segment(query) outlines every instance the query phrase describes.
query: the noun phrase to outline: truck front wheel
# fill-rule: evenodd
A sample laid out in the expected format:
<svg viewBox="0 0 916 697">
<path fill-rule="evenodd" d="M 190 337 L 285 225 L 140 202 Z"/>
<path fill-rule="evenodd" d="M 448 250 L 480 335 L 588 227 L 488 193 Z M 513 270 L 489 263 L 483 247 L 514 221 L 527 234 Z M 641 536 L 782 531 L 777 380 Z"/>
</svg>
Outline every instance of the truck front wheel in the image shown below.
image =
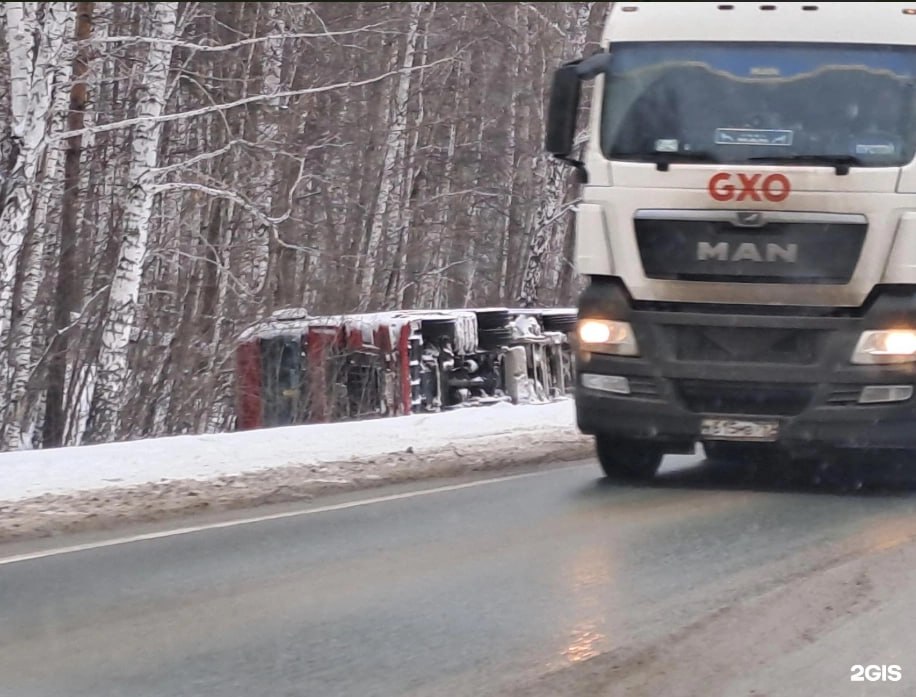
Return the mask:
<svg viewBox="0 0 916 697">
<path fill-rule="evenodd" d="M 664 453 L 660 448 L 648 441 L 638 441 L 615 438 L 603 435 L 595 435 L 598 460 L 605 475 L 610 478 L 644 481 L 652 479 L 661 464 Z"/>
</svg>

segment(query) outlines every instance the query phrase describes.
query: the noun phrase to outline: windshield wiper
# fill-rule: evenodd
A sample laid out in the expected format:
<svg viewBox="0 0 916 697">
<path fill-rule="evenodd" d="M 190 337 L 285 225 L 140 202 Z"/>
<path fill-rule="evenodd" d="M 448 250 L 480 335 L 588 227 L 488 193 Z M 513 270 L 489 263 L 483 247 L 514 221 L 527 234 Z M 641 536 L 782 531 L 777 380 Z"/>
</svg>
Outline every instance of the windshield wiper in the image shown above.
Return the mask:
<svg viewBox="0 0 916 697">
<path fill-rule="evenodd" d="M 845 175 L 849 173 L 850 166 L 860 166 L 862 163 L 860 159 L 854 156 L 848 155 L 834 155 L 824 154 L 822 155 L 797 155 L 785 156 L 773 155 L 749 157 L 749 161 L 777 163 L 818 164 L 834 166 L 837 175 Z"/>
<path fill-rule="evenodd" d="M 668 167 L 671 163 L 686 162 L 708 162 L 717 163 L 719 160 L 711 153 L 706 152 L 702 150 L 686 150 L 682 152 L 652 152 L 640 153 L 633 155 L 613 156 L 612 154 L 611 159 L 650 161 L 655 163 L 655 168 L 661 172 L 668 172 Z"/>
</svg>

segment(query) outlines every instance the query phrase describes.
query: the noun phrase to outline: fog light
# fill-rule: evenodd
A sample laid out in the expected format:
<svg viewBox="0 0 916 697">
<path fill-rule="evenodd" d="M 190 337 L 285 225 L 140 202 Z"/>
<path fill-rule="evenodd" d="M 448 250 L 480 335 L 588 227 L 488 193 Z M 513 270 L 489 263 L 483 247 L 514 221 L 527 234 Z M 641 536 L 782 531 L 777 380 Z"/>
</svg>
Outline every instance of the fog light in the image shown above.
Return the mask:
<svg viewBox="0 0 916 697">
<path fill-rule="evenodd" d="M 893 329 L 891 330 L 872 330 L 863 332 L 857 344 L 851 360 L 855 364 L 886 364 L 916 362 L 916 330 L 906 329 Z"/>
<path fill-rule="evenodd" d="M 628 379 L 622 376 L 613 376 L 593 374 L 582 374 L 581 381 L 583 387 L 596 390 L 627 395 L 631 393 Z"/>
<path fill-rule="evenodd" d="M 859 404 L 869 404 L 899 402 L 906 401 L 912 397 L 914 390 L 913 386 L 909 385 L 872 385 L 863 388 L 858 400 Z"/>
</svg>

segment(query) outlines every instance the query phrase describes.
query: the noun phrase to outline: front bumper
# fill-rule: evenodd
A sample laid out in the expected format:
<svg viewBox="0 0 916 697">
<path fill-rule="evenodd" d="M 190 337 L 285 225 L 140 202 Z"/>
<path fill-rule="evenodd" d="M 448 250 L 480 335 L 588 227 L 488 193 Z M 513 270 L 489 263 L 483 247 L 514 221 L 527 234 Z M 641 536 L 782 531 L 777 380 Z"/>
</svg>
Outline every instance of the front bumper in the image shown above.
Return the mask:
<svg viewBox="0 0 916 697">
<path fill-rule="evenodd" d="M 911 405 L 846 408 L 836 407 L 812 410 L 797 416 L 757 415 L 759 419 L 779 421 L 780 426 L 778 443 L 793 452 L 818 451 L 825 447 L 873 449 L 893 449 L 916 448 L 916 410 Z M 738 419 L 753 419 L 756 415 L 711 413 L 699 414 L 689 411 L 674 401 L 652 400 L 609 395 L 578 387 L 576 395 L 577 420 L 580 430 L 587 434 L 603 433 L 625 438 L 646 439 L 668 444 L 679 453 L 689 451 L 688 445 L 701 441 L 700 424 L 703 416 L 728 416 Z"/>
<path fill-rule="evenodd" d="M 630 321 L 643 354 L 637 359 L 578 352 L 576 400 L 578 424 L 583 433 L 654 440 L 674 451 L 687 451 L 701 439 L 700 423 L 707 416 L 779 422 L 779 445 L 796 452 L 818 451 L 828 448 L 889 449 L 916 448 L 916 398 L 887 404 L 857 404 L 858 395 L 866 385 L 916 385 L 916 365 L 854 366 L 848 361 L 862 330 L 916 325 L 916 295 L 904 288 L 877 293 L 858 311 L 799 315 L 778 307 L 778 314 L 763 314 L 763 308 L 640 307 L 632 302 L 620 286 L 609 284 L 588 289 L 580 302 L 580 315 Z M 586 373 L 627 377 L 632 389 L 627 396 L 582 387 L 581 376 Z M 765 345 L 773 337 L 781 338 L 772 346 Z"/>
</svg>

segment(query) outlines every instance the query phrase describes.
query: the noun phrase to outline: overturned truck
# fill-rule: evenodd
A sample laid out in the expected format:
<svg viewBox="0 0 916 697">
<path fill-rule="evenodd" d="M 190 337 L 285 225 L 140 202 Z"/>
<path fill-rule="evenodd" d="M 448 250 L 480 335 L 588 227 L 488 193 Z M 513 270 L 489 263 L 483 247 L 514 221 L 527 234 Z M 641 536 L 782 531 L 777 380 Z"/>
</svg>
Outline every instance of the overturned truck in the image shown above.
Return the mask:
<svg viewBox="0 0 916 697">
<path fill-rule="evenodd" d="M 527 309 L 488 308 L 480 309 L 393 312 L 313 317 L 303 310 L 282 310 L 244 331 L 236 348 L 237 429 L 243 429 L 421 413 L 503 401 L 516 403 L 548 400 L 567 394 L 573 386 L 571 352 L 568 338 L 576 323 L 576 309 Z"/>
</svg>

